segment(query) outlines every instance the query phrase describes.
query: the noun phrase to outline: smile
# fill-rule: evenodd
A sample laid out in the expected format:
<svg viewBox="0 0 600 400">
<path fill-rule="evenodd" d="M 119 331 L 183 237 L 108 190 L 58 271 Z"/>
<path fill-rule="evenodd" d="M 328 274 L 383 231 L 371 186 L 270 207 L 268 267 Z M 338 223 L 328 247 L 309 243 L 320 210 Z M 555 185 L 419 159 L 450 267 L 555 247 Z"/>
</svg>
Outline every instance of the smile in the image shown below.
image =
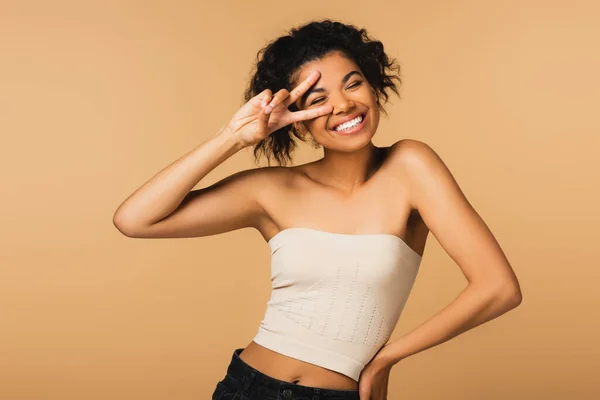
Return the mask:
<svg viewBox="0 0 600 400">
<path fill-rule="evenodd" d="M 366 119 L 367 119 L 367 113 L 366 113 L 362 115 L 362 121 L 359 123 L 351 127 L 351 128 L 339 130 L 332 129 L 333 132 L 338 135 L 342 135 L 345 136 L 353 134 L 359 131 L 364 127 Z"/>
</svg>

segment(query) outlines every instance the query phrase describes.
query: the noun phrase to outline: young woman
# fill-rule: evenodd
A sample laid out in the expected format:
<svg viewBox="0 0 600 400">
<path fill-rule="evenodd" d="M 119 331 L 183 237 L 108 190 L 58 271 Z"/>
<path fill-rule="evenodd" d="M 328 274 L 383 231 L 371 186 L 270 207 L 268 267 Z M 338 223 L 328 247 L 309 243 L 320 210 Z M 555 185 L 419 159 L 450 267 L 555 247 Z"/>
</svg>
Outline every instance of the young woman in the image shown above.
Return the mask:
<svg viewBox="0 0 600 400">
<path fill-rule="evenodd" d="M 140 238 L 203 237 L 248 227 L 256 228 L 271 248 L 273 292 L 256 337 L 246 347 L 235 349 L 226 374 L 214 390 L 212 399 L 386 399 L 390 369 L 401 359 L 444 342 L 517 306 L 522 298 L 515 274 L 490 230 L 471 206 L 441 159 L 426 143 L 404 138 L 387 147 L 376 147 L 371 140 L 377 131 L 383 99 L 388 100 L 388 88 L 399 94 L 394 80 L 400 81 L 399 66 L 384 53 L 381 42 L 370 39 L 365 30 L 329 20 L 308 23 L 275 40 L 259 52 L 257 68 L 245 97 L 246 102 L 218 132 L 157 174 L 126 199 L 115 213 L 114 224 L 124 235 Z M 413 285 L 430 230 L 463 272 L 470 283 L 455 301 L 413 331 L 391 343 L 387 343 Z M 253 145 L 255 158 L 261 151 L 280 165 L 241 171 L 203 189 L 190 191 L 203 177 L 235 152 Z M 291 135 L 323 147 L 323 159 L 292 167 L 284 167 L 296 143 Z"/>
</svg>

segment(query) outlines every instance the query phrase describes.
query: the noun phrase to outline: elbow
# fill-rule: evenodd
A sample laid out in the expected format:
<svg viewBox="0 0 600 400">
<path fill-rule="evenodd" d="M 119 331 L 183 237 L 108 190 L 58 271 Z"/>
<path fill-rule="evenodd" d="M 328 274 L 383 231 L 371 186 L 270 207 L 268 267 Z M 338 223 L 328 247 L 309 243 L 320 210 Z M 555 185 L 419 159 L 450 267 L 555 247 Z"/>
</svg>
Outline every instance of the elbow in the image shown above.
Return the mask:
<svg viewBox="0 0 600 400">
<path fill-rule="evenodd" d="M 118 231 L 125 236 L 133 238 L 135 237 L 133 230 L 126 225 L 119 216 L 120 215 L 116 214 L 113 217 L 113 224 Z"/>
<path fill-rule="evenodd" d="M 505 285 L 503 289 L 499 292 L 498 296 L 506 306 L 508 310 L 513 309 L 519 306 L 522 302 L 522 295 L 520 287 L 517 283 L 511 283 Z"/>
<path fill-rule="evenodd" d="M 518 282 L 495 279 L 486 284 L 482 284 L 479 286 L 481 291 L 485 292 L 485 297 L 498 308 L 508 311 L 517 307 L 522 303 L 522 294 Z"/>
<path fill-rule="evenodd" d="M 519 292 L 519 294 L 514 294 L 506 300 L 507 305 L 508 309 L 513 309 L 519 306 L 522 302 L 522 296 Z"/>
</svg>

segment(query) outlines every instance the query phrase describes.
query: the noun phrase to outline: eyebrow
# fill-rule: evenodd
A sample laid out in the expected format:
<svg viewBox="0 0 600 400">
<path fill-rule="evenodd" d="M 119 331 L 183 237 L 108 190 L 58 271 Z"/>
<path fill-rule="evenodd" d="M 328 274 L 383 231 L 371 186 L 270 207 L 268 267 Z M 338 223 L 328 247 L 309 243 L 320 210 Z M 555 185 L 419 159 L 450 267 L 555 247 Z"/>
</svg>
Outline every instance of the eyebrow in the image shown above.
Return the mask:
<svg viewBox="0 0 600 400">
<path fill-rule="evenodd" d="M 304 105 L 305 102 L 309 95 L 315 92 L 323 92 L 326 90 L 323 88 L 310 88 L 309 90 L 302 95 L 300 102 L 300 106 Z M 341 80 L 342 84 L 345 84 L 350 78 L 352 76 L 355 74 L 361 75 L 359 71 L 355 70 L 353 70 L 344 76 Z"/>
</svg>

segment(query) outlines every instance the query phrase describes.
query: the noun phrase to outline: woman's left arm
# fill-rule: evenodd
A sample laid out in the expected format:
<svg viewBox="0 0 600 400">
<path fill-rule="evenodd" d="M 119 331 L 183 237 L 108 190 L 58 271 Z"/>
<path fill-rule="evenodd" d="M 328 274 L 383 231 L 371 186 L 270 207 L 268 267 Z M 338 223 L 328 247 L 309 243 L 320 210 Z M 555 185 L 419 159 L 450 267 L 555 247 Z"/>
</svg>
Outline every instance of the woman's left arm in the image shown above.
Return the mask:
<svg viewBox="0 0 600 400">
<path fill-rule="evenodd" d="M 451 258 L 457 263 L 468 281 L 467 287 L 447 306 L 413 330 L 392 342 L 388 342 L 375 356 L 372 362 L 386 369 L 407 357 L 444 342 L 468 330 L 497 317 L 518 306 L 522 299 L 520 287 L 515 274 L 500 246 L 487 226 L 465 197 L 451 173 L 436 152 L 423 142 L 406 139 L 395 144 L 392 148 L 394 160 L 400 170 L 401 175 L 407 179 L 412 207 L 417 210 L 424 222 Z"/>
</svg>

